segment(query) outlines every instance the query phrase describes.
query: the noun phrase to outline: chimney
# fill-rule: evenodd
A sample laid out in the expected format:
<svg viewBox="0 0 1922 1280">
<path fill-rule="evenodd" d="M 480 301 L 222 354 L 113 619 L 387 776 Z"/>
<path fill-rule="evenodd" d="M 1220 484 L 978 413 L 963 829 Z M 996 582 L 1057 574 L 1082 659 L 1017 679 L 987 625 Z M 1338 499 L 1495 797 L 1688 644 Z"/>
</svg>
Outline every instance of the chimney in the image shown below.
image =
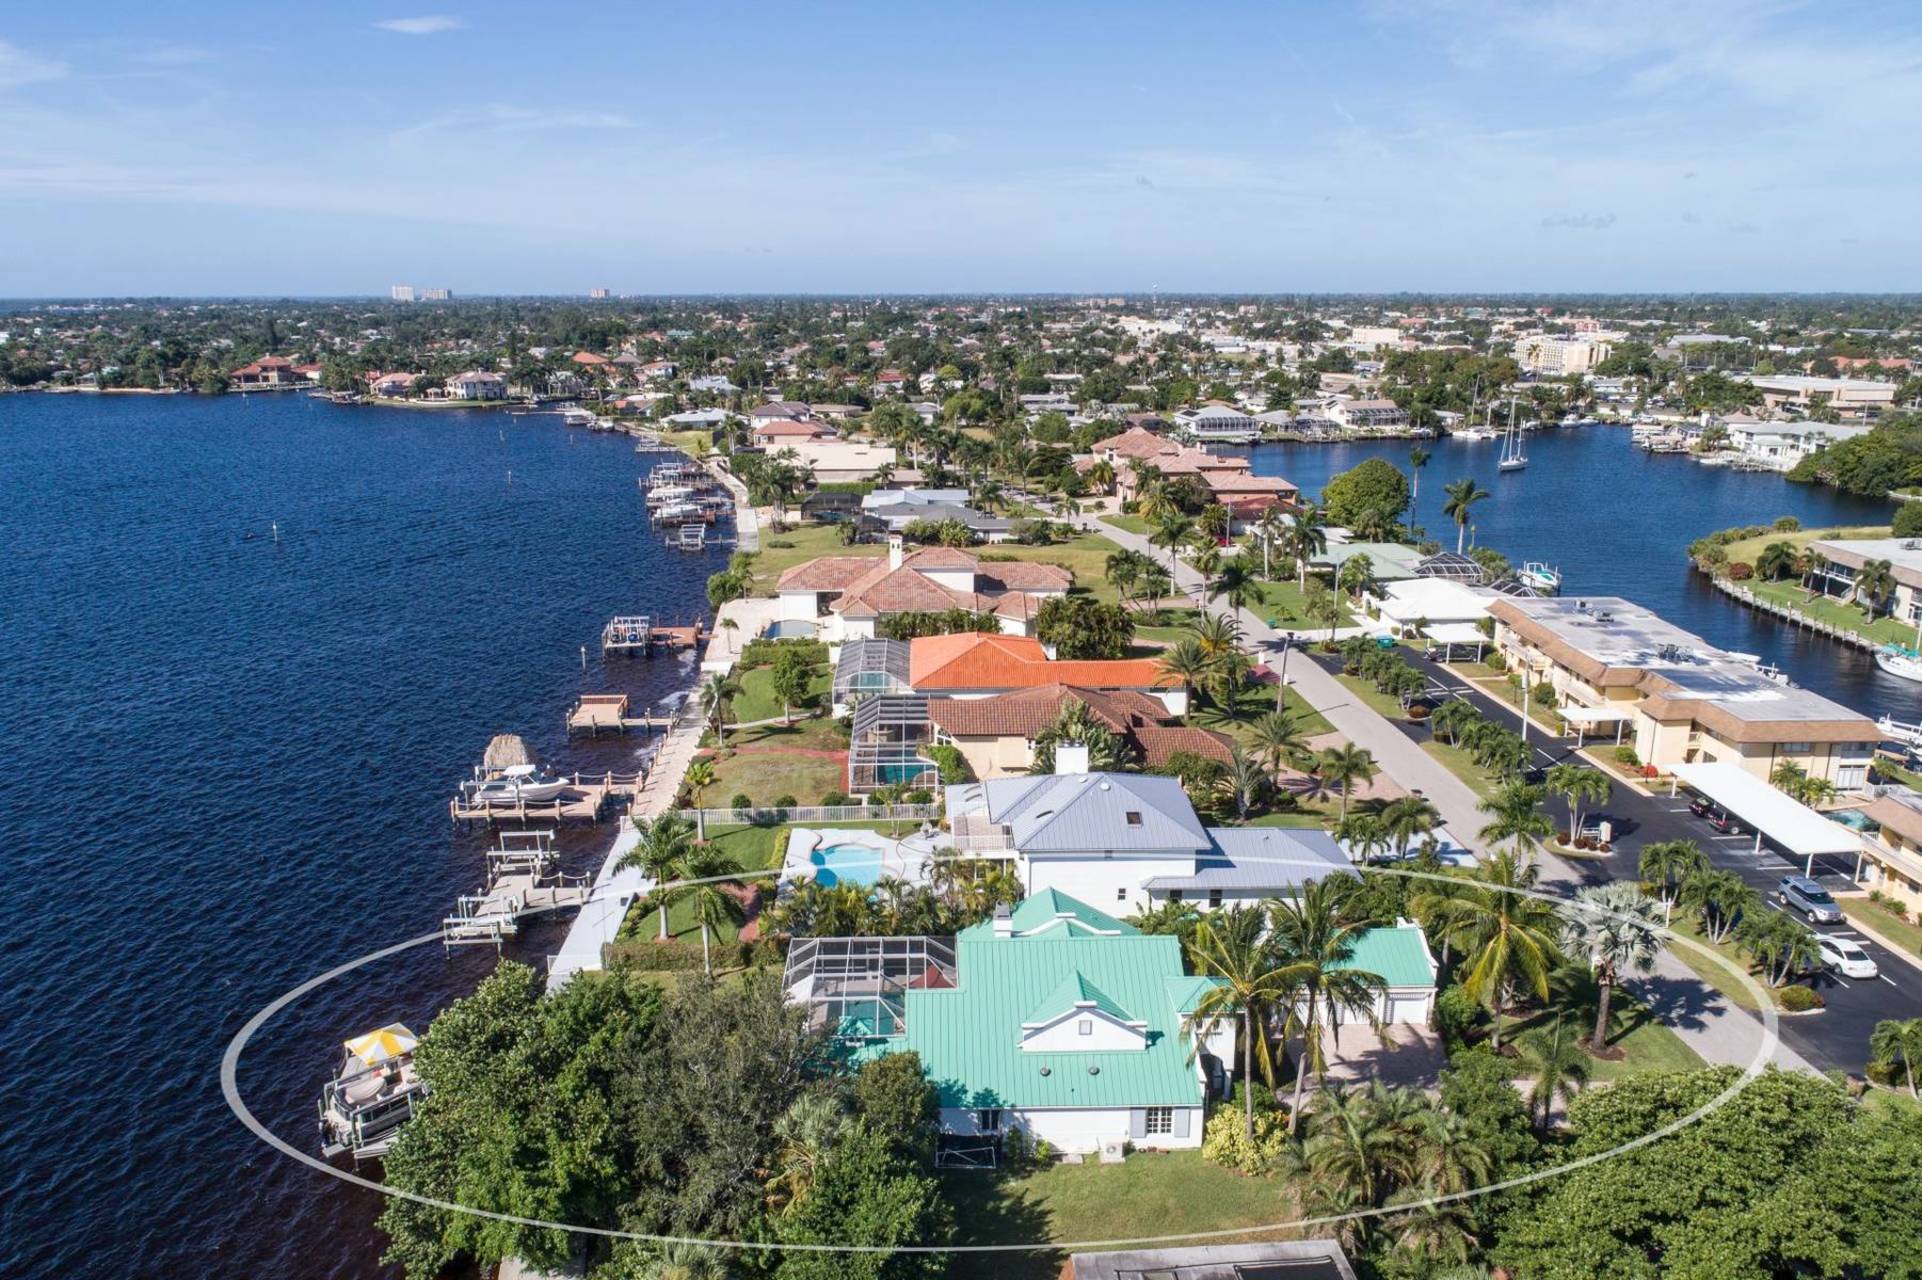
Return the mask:
<svg viewBox="0 0 1922 1280">
<path fill-rule="evenodd" d="M 998 938 L 1011 938 L 1013 933 L 1011 908 L 1006 903 L 996 905 L 992 919 L 994 936 Z"/>
<path fill-rule="evenodd" d="M 904 538 L 900 533 L 890 534 L 889 541 L 889 562 L 891 570 L 901 568 L 904 558 Z"/>
<path fill-rule="evenodd" d="M 1054 771 L 1056 775 L 1087 775 L 1090 771 L 1090 750 L 1085 744 L 1064 742 L 1056 744 L 1055 753 L 1055 767 Z"/>
</svg>

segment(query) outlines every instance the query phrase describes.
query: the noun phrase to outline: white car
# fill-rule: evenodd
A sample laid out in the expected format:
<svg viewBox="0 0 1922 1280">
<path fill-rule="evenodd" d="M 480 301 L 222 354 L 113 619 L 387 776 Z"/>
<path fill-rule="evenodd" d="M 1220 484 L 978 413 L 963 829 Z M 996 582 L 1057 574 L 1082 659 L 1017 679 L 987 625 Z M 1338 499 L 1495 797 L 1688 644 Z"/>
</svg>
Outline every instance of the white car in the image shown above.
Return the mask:
<svg viewBox="0 0 1922 1280">
<path fill-rule="evenodd" d="M 1849 939 L 1825 935 L 1818 937 L 1817 943 L 1819 952 L 1825 965 L 1846 977 L 1861 979 L 1873 979 L 1880 975 L 1878 966 L 1861 945 Z"/>
</svg>

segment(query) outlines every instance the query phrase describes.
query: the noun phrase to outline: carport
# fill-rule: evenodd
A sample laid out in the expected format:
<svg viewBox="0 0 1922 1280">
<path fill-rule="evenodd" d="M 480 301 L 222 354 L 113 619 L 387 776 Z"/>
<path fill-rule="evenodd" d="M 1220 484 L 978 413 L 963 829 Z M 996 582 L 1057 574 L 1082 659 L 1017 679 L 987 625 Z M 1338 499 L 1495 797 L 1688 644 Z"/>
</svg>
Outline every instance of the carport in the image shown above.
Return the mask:
<svg viewBox="0 0 1922 1280">
<path fill-rule="evenodd" d="M 1754 852 L 1760 854 L 1763 836 L 1793 855 L 1806 861 L 1805 874 L 1813 876 L 1815 857 L 1827 854 L 1856 854 L 1862 845 L 1858 834 L 1783 793 L 1739 765 L 1727 763 L 1694 763 L 1674 765 L 1673 774 L 1678 782 L 1714 802 L 1756 832 Z"/>
<path fill-rule="evenodd" d="M 1621 745 L 1625 726 L 1633 714 L 1628 708 L 1599 708 L 1570 704 L 1558 708 L 1557 713 L 1564 721 L 1576 728 L 1578 749 L 1584 745 L 1586 733 L 1594 731 L 1597 727 L 1611 723 L 1615 725 L 1615 745 Z"/>
<path fill-rule="evenodd" d="M 1442 652 L 1442 662 L 1454 661 L 1453 651 L 1456 646 L 1473 646 L 1476 662 L 1481 659 L 1484 648 L 1490 643 L 1488 637 L 1475 624 L 1462 622 L 1443 622 L 1429 624 L 1422 632 L 1428 643 L 1428 655 L 1433 657 L 1438 646 Z"/>
</svg>

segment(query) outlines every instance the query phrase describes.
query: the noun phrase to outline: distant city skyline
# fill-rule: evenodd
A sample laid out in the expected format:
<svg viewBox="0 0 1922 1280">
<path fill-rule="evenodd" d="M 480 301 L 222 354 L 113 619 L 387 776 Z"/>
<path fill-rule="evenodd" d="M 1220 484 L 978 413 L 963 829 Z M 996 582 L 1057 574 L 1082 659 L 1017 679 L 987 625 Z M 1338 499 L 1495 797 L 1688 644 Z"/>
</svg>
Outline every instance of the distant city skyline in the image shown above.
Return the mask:
<svg viewBox="0 0 1922 1280">
<path fill-rule="evenodd" d="M 1912 121 L 1922 109 L 1922 17 L 1907 4 L 1532 4 L 1485 0 L 1186 12 L 1144 5 L 988 4 L 936 11 L 858 4 L 734 9 L 339 5 L 271 25 L 241 3 L 193 3 L 157 11 L 116 0 L 86 13 L 42 7 L 0 24 L 0 296 L 384 296 L 401 281 L 472 295 L 622 294 L 1912 292 L 1922 288 L 1912 240 L 1922 176 Z"/>
</svg>

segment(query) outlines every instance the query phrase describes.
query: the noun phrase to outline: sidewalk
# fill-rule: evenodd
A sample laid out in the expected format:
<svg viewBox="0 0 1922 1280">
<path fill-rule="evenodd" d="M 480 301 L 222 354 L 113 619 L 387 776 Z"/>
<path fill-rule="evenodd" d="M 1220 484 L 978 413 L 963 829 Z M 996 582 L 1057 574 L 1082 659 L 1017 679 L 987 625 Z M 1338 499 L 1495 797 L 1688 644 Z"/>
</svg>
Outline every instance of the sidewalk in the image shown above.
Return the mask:
<svg viewBox="0 0 1922 1280">
<path fill-rule="evenodd" d="M 1361 702 L 1306 653 L 1291 653 L 1288 659 L 1286 677 L 1305 701 L 1353 743 L 1370 751 L 1384 771 L 1405 789 L 1422 793 L 1439 811 L 1442 821 L 1461 843 L 1479 855 L 1488 852 L 1478 834 L 1486 819 L 1475 791 L 1388 720 Z M 1700 979 L 1680 958 L 1665 949 L 1658 960 L 1655 974 L 1626 982 L 1651 1011 L 1707 1062 L 1746 1065 L 1755 1059 L 1765 1036 L 1759 1019 L 1732 1004 Z M 1544 851 L 1539 856 L 1542 889 L 1570 892 L 1584 883 L 1584 876 L 1567 862 Z M 1282 635 L 1248 610 L 1238 614 L 1245 640 L 1256 646 L 1275 647 Z M 1146 539 L 1111 526 L 1083 520 L 1082 525 L 1126 548 L 1166 557 Z M 1778 1041 L 1771 1060 L 1787 1069 L 1815 1070 L 1801 1055 Z M 1175 584 L 1184 590 L 1199 591 L 1201 577 L 1183 564 Z M 1204 607 L 1211 613 L 1226 614 L 1230 611 L 1211 602 Z"/>
</svg>

